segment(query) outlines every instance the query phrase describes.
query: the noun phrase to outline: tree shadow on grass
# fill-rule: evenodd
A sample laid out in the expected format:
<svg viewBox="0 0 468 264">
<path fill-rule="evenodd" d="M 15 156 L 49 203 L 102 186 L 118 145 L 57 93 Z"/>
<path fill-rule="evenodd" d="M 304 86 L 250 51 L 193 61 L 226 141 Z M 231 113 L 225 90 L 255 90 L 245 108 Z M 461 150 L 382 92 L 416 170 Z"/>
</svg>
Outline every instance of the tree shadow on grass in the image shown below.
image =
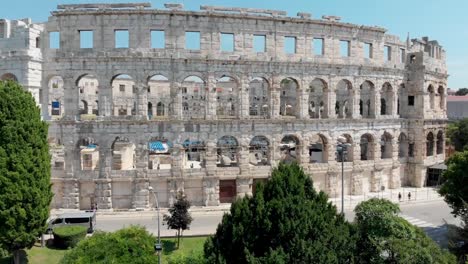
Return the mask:
<svg viewBox="0 0 468 264">
<path fill-rule="evenodd" d="M 166 255 L 170 254 L 171 253 L 176 250 L 176 241 L 172 240 L 163 240 L 161 241 L 163 249 L 163 254 Z"/>
</svg>

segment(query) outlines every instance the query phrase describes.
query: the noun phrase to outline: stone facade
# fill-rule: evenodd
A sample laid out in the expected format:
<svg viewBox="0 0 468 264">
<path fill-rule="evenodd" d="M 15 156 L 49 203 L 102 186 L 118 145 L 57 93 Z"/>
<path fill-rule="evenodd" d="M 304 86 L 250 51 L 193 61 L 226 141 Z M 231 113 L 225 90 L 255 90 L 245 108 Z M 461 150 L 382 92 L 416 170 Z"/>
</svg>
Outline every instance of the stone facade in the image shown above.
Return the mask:
<svg viewBox="0 0 468 264">
<path fill-rule="evenodd" d="M 332 16 L 316 19 L 301 11 L 297 17 L 288 17 L 281 11 L 203 6 L 199 12 L 185 11 L 181 5 L 167 5 L 167 10 L 150 9 L 148 4 L 61 5 L 44 24 L 34 24 L 27 20 L 9 21 L 0 19 L 0 77 L 15 79 L 32 92 L 42 109 L 43 118 L 51 124 L 49 129 L 53 173 L 54 207 L 88 209 L 96 202 L 101 209 L 147 209 L 155 203 L 147 187 L 153 186 L 163 207 L 171 205 L 178 190 L 183 190 L 194 205 L 214 205 L 253 193 L 255 183 L 269 177 L 272 168 L 282 161 L 298 161 L 313 178 L 316 188 L 338 197 L 341 189 L 341 158 L 337 154 L 337 139 L 342 136 L 349 144 L 344 156 L 345 194 L 359 194 L 406 185 L 420 187 L 425 185 L 427 167 L 444 161 L 444 129 L 446 125 L 446 100 L 447 74 L 444 51 L 438 43 L 427 38 L 402 41 L 382 28 L 356 25 L 340 22 L 340 18 Z M 260 38 L 262 45 L 254 44 Z"/>
</svg>

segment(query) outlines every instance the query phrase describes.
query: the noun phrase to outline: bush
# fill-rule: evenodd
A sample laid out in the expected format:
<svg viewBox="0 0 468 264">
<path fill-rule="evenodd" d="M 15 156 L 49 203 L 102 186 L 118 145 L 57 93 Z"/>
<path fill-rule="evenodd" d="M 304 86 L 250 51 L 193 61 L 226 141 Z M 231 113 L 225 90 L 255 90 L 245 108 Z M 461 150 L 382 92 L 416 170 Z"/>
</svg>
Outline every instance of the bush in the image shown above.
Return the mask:
<svg viewBox="0 0 468 264">
<path fill-rule="evenodd" d="M 202 252 L 192 251 L 191 253 L 187 254 L 179 253 L 181 254 L 176 254 L 167 258 L 167 263 L 170 264 L 205 264 L 206 262 Z"/>
<path fill-rule="evenodd" d="M 81 242 L 74 248 L 65 255 L 61 262 L 63 264 L 83 264 L 91 263 L 95 264 L 114 263 L 129 263 L 136 264 L 157 263 L 157 257 L 154 250 L 154 245 L 156 238 L 149 233 L 143 227 L 133 226 L 129 228 L 122 229 L 114 233 L 110 233 L 98 231 L 94 233 L 91 237 Z"/>
<path fill-rule="evenodd" d="M 76 246 L 78 242 L 85 238 L 87 233 L 87 227 L 81 226 L 61 226 L 63 227 L 58 227 L 54 228 L 53 232 L 54 236 L 54 243 L 57 247 L 65 249 L 70 248 L 72 248 Z"/>
</svg>

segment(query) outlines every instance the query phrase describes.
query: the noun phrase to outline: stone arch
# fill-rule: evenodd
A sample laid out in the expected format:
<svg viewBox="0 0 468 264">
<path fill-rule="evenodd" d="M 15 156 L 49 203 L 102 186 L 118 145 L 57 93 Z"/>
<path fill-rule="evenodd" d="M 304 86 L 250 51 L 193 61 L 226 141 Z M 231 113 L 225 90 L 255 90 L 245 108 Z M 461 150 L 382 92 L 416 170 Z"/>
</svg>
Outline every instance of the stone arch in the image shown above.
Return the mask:
<svg viewBox="0 0 468 264">
<path fill-rule="evenodd" d="M 287 163 L 296 162 L 300 161 L 300 152 L 301 148 L 300 141 L 298 137 L 294 135 L 286 135 L 280 140 L 281 161 Z"/>
<path fill-rule="evenodd" d="M 240 94 L 240 85 L 236 78 L 224 75 L 216 80 L 216 115 L 220 118 L 230 118 L 239 116 L 240 106 L 239 96 Z"/>
<path fill-rule="evenodd" d="M 204 80 L 198 76 L 194 75 L 190 75 L 185 77 L 181 83 L 180 89 L 179 89 L 182 96 L 182 114 L 184 118 L 193 119 L 201 119 L 205 118 L 206 114 L 207 89 L 206 84 Z"/>
<path fill-rule="evenodd" d="M 353 139 L 351 135 L 347 134 L 342 134 L 342 135 L 338 137 L 342 137 L 345 141 L 346 142 L 341 142 L 347 144 L 344 157 L 344 162 L 352 162 L 354 158 L 353 153 L 354 155 L 354 148 Z M 335 151 L 336 149 L 336 161 L 341 162 L 342 162 L 342 159 L 340 153 L 341 150 L 339 149 L 338 140 L 337 141 L 336 146 Z"/>
<path fill-rule="evenodd" d="M 426 137 L 426 156 L 433 156 L 434 154 L 434 136 L 432 132 L 429 132 Z"/>
<path fill-rule="evenodd" d="M 270 142 L 266 136 L 265 136 L 259 135 L 261 136 L 257 136 L 253 137 L 249 144 L 249 163 L 254 166 L 262 166 L 269 165 L 270 163 Z"/>
<path fill-rule="evenodd" d="M 337 117 L 340 118 L 352 118 L 353 108 L 353 89 L 352 84 L 349 80 L 345 79 L 341 79 L 337 84 L 336 89 L 336 99 L 335 112 Z"/>
<path fill-rule="evenodd" d="M 2 75 L 1 74 L 0 80 L 5 81 L 11 81 L 18 82 L 18 78 L 14 74 L 10 73 L 6 73 Z"/>
<path fill-rule="evenodd" d="M 233 136 L 225 135 L 218 139 L 217 144 L 217 167 L 237 167 L 238 165 L 239 155 L 238 150 L 239 152 L 239 144 L 237 139 Z"/>
<path fill-rule="evenodd" d="M 261 77 L 254 77 L 249 83 L 249 116 L 261 116 L 266 118 L 269 117 L 270 110 L 271 106 L 270 101 L 270 84 L 265 78 Z"/>
<path fill-rule="evenodd" d="M 130 142 L 128 138 L 116 137 L 111 146 L 112 154 L 112 170 L 131 170 L 135 169 L 136 159 L 135 152 L 135 148 L 136 148 L 134 144 Z"/>
<path fill-rule="evenodd" d="M 329 114 L 327 108 L 328 110 L 328 85 L 326 81 L 320 78 L 316 78 L 309 84 L 309 100 L 308 109 L 309 117 L 314 119 L 327 118 Z"/>
<path fill-rule="evenodd" d="M 327 163 L 328 161 L 328 147 L 329 143 L 328 142 L 327 137 L 321 134 L 315 134 L 317 135 L 313 135 L 310 139 L 310 143 L 308 151 L 309 151 L 310 162 L 313 163 Z"/>
<path fill-rule="evenodd" d="M 394 93 L 392 85 L 388 82 L 385 82 L 382 87 L 381 94 L 381 99 L 380 114 L 383 115 L 392 115 L 393 109 Z"/>
<path fill-rule="evenodd" d="M 80 115 L 99 115 L 99 105 L 95 102 L 99 102 L 99 84 L 98 80 L 94 75 L 88 74 L 81 74 L 76 81 L 76 84 L 78 88 L 78 96 L 79 98 L 78 103 L 79 103 L 78 107 Z M 84 107 L 84 101 L 87 105 L 86 110 Z"/>
<path fill-rule="evenodd" d="M 171 83 L 167 77 L 161 74 L 156 74 L 149 77 L 147 85 L 148 85 L 147 97 L 148 99 L 148 107 L 147 111 L 148 117 L 152 118 L 156 112 L 156 117 L 162 117 L 168 115 L 168 109 L 165 108 L 173 101 L 171 94 Z M 163 106 L 163 109 L 157 109 L 158 105 L 161 107 Z"/>
<path fill-rule="evenodd" d="M 148 143 L 148 169 L 153 170 L 168 170 L 172 168 L 173 160 L 171 153 L 173 146 L 172 142 L 163 137 L 152 137 Z"/>
<path fill-rule="evenodd" d="M 371 134 L 367 133 L 363 135 L 362 135 L 360 139 L 361 159 L 361 160 L 365 161 L 366 160 L 374 160 L 374 153 L 375 145 L 374 147 L 375 142 L 374 138 Z"/>
<path fill-rule="evenodd" d="M 113 77 L 111 81 L 112 88 L 112 92 L 113 112 L 115 116 L 133 116 L 137 114 L 137 93 L 134 79 L 130 75 L 126 74 L 118 74 Z"/>
<path fill-rule="evenodd" d="M 381 159 L 392 159 L 393 157 L 393 136 L 388 132 L 384 132 L 382 136 L 381 137 L 380 143 L 381 151 Z"/>
<path fill-rule="evenodd" d="M 439 100 L 438 105 L 441 110 L 445 110 L 446 106 L 445 99 L 445 90 L 443 86 L 441 84 L 438 88 L 437 93 L 438 91 L 438 98 Z"/>
<path fill-rule="evenodd" d="M 429 96 L 429 101 L 430 109 L 434 109 L 435 105 L 435 92 L 434 87 L 431 83 L 428 87 L 427 91 Z"/>
<path fill-rule="evenodd" d="M 401 132 L 398 139 L 398 143 L 399 149 L 398 154 L 399 158 L 405 158 L 408 156 L 409 148 L 409 143 L 408 136 L 403 132 Z"/>
<path fill-rule="evenodd" d="M 183 147 L 185 151 L 185 161 L 184 159 L 185 168 L 196 168 L 194 169 L 204 168 L 206 164 L 205 158 L 206 156 L 206 146 L 205 142 L 197 139 L 193 139 L 187 138 L 182 144 Z"/>
<path fill-rule="evenodd" d="M 443 131 L 439 131 L 437 134 L 436 151 L 436 153 L 437 155 L 445 153 L 444 152 L 444 133 Z"/>
<path fill-rule="evenodd" d="M 281 80 L 280 85 L 280 116 L 298 116 L 298 93 L 300 88 L 299 83 L 295 78 L 288 77 Z"/>
<path fill-rule="evenodd" d="M 365 80 L 360 86 L 360 113 L 361 117 L 366 118 L 371 118 L 375 117 L 375 86 L 371 81 Z"/>
<path fill-rule="evenodd" d="M 64 82 L 62 76 L 54 75 L 49 78 L 47 83 L 48 89 L 48 112 L 52 118 L 57 117 L 61 117 L 64 113 L 64 105 L 63 105 L 65 97 L 64 88 Z"/>
</svg>

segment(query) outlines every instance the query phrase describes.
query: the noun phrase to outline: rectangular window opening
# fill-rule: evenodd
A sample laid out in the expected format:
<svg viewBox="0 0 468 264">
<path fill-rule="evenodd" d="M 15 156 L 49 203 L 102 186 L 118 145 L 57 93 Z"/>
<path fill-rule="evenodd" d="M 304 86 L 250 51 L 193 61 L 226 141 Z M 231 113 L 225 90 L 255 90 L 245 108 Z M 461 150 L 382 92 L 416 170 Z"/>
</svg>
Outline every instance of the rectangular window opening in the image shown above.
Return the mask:
<svg viewBox="0 0 468 264">
<path fill-rule="evenodd" d="M 161 30 L 151 30 L 151 48 L 156 49 L 164 49 L 165 47 L 165 32 Z"/>
<path fill-rule="evenodd" d="M 405 49 L 400 49 L 400 61 L 401 63 L 405 63 L 406 57 L 406 53 Z"/>
<path fill-rule="evenodd" d="M 285 53 L 290 54 L 295 54 L 296 52 L 296 37 L 285 36 L 284 39 L 284 49 Z"/>
<path fill-rule="evenodd" d="M 254 48 L 255 52 L 266 52 L 266 36 L 264 35 L 254 35 Z"/>
<path fill-rule="evenodd" d="M 341 57 L 350 57 L 350 41 L 346 40 L 340 40 L 340 53 Z"/>
<path fill-rule="evenodd" d="M 234 52 L 234 34 L 230 33 L 221 33 L 221 51 L 228 52 Z"/>
<path fill-rule="evenodd" d="M 392 54 L 391 53 L 391 47 L 389 46 L 384 46 L 384 57 L 385 61 L 391 61 Z"/>
<path fill-rule="evenodd" d="M 125 92 L 125 85 L 121 85 L 123 84 L 119 85 L 119 91 L 121 92 Z"/>
<path fill-rule="evenodd" d="M 414 106 L 415 104 L 415 97 L 413 96 L 408 96 L 408 105 L 410 106 Z"/>
<path fill-rule="evenodd" d="M 127 30 L 115 30 L 115 48 L 129 48 L 129 31 Z"/>
<path fill-rule="evenodd" d="M 322 38 L 314 38 L 313 42 L 314 54 L 315 55 L 323 55 L 325 54 L 324 45 L 324 39 Z"/>
<path fill-rule="evenodd" d="M 59 49 L 60 47 L 60 32 L 49 32 L 49 48 L 52 49 Z"/>
<path fill-rule="evenodd" d="M 185 37 L 185 48 L 189 50 L 200 50 L 200 32 L 186 32 Z"/>
<path fill-rule="evenodd" d="M 365 58 L 369 59 L 373 58 L 373 47 L 372 43 L 364 43 L 364 52 Z"/>
<path fill-rule="evenodd" d="M 84 49 L 89 48 L 93 48 L 93 31 L 89 30 L 81 30 L 80 32 L 79 30 L 80 38 L 80 48 Z"/>
</svg>

